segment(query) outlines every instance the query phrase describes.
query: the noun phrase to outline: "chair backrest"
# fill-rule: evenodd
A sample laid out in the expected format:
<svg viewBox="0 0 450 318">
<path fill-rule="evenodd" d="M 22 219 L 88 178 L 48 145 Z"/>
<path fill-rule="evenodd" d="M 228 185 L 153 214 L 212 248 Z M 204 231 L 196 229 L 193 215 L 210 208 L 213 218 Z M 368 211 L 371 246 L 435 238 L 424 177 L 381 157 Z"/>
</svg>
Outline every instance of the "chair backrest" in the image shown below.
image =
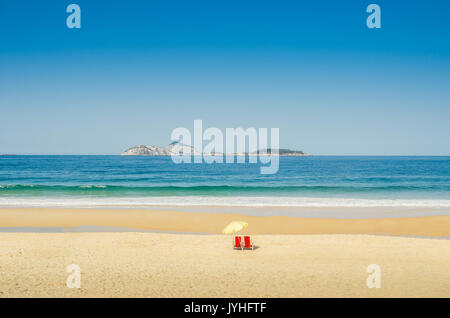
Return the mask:
<svg viewBox="0 0 450 318">
<path fill-rule="evenodd" d="M 241 237 L 239 236 L 235 236 L 234 243 L 235 247 L 241 247 Z"/>
<path fill-rule="evenodd" d="M 251 239 L 250 236 L 244 236 L 244 246 L 247 247 L 252 247 Z"/>
</svg>

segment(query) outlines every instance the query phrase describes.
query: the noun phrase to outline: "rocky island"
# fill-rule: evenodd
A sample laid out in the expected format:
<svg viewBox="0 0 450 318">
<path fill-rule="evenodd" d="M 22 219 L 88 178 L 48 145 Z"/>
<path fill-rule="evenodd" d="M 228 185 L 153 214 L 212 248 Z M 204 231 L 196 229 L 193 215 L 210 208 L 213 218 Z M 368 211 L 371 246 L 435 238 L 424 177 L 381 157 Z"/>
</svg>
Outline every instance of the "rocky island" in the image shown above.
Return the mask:
<svg viewBox="0 0 450 318">
<path fill-rule="evenodd" d="M 141 145 L 132 147 L 121 153 L 121 155 L 134 156 L 170 156 L 173 154 L 175 154 L 174 147 L 178 144 L 177 151 L 179 153 L 189 152 L 193 155 L 202 155 L 202 153 L 196 152 L 192 146 L 183 145 L 176 142 L 173 142 L 166 147 L 162 147 L 150 145 Z M 279 155 L 282 156 L 309 156 L 302 151 L 286 149 L 279 149 Z M 227 155 L 243 156 L 264 155 L 269 155 L 272 153 L 272 149 L 268 148 L 269 149 L 254 152 L 250 153 L 239 153 L 225 154 Z M 214 153 L 211 155 L 225 155 L 220 153 Z"/>
<path fill-rule="evenodd" d="M 171 156 L 172 154 L 176 154 L 174 149 L 177 145 L 177 153 L 187 153 L 189 152 L 194 155 L 202 155 L 193 149 L 195 148 L 177 142 L 173 142 L 166 147 L 162 147 L 150 145 L 142 145 L 129 148 L 124 152 L 120 154 L 123 155 L 146 156 Z"/>
</svg>

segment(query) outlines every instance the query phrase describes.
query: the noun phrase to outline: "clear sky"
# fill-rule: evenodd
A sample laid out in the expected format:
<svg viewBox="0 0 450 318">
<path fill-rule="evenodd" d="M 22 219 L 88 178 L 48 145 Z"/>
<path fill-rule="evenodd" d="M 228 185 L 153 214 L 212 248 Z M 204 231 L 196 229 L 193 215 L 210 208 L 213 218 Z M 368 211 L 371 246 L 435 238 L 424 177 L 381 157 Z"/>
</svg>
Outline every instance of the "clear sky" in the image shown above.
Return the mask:
<svg viewBox="0 0 450 318">
<path fill-rule="evenodd" d="M 97 1 L 93 0 L 43 1 L 0 1 L 0 153 L 33 154 L 117 154 L 129 147 L 140 144 L 168 145 L 172 129 L 181 126 L 192 129 L 194 119 L 202 119 L 205 127 L 280 127 L 280 147 L 302 150 L 312 154 L 423 155 L 450 155 L 450 1 L 357 0 L 301 1 L 270 0 L 197 0 Z M 66 5 L 76 2 L 81 8 L 82 29 L 67 29 Z M 381 6 L 381 29 L 368 29 L 366 8 L 372 2 Z"/>
</svg>

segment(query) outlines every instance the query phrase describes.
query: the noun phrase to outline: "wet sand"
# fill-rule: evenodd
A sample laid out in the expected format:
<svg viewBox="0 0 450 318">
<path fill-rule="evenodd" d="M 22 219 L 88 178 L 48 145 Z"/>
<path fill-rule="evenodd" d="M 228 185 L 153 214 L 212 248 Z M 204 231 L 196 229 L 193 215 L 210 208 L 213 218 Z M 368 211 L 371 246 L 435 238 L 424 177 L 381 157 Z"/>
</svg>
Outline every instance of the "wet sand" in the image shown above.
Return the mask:
<svg viewBox="0 0 450 318">
<path fill-rule="evenodd" d="M 450 237 L 450 215 L 444 215 L 418 217 L 349 219 L 319 218 L 306 218 L 282 216 L 263 216 L 245 215 L 233 213 L 203 213 L 155 210 L 128 210 L 112 209 L 108 210 L 94 209 L 58 209 L 31 208 L 27 209 L 0 209 L 0 227 L 55 227 L 70 228 L 84 226 L 115 227 L 172 232 L 187 232 L 219 234 L 224 227 L 232 221 L 244 221 L 249 223 L 248 233 L 253 234 L 367 234 L 439 237 Z"/>
</svg>

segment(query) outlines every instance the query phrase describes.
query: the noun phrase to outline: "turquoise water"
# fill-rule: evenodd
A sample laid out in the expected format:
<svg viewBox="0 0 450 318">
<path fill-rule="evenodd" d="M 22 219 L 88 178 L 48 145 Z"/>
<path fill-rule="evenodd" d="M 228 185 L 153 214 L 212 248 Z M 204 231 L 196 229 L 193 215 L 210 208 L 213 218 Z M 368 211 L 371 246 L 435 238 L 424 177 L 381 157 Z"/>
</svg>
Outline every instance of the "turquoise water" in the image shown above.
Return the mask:
<svg viewBox="0 0 450 318">
<path fill-rule="evenodd" d="M 123 206 L 174 205 L 313 206 L 422 206 L 450 207 L 450 157 L 344 157 L 322 156 L 298 157 L 280 157 L 280 167 L 278 173 L 273 175 L 260 175 L 260 164 L 174 164 L 170 157 L 94 156 L 0 156 L 0 206 L 75 206 L 118 205 Z"/>
</svg>

